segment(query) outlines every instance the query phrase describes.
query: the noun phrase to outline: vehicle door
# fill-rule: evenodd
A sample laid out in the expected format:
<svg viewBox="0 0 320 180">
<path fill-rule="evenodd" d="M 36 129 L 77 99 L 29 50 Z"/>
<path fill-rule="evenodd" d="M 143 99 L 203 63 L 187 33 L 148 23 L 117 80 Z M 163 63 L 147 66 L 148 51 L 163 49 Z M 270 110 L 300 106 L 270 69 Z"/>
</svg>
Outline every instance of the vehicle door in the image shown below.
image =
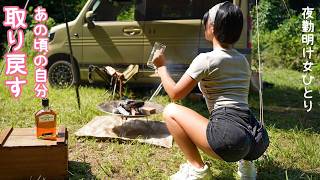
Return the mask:
<svg viewBox="0 0 320 180">
<path fill-rule="evenodd" d="M 83 59 L 82 65 L 87 67 L 91 64 L 98 65 L 109 65 L 116 67 L 124 68 L 130 64 L 143 64 L 143 39 L 144 35 L 143 28 L 143 21 L 141 21 L 143 10 L 140 9 L 142 6 L 141 0 L 130 1 L 126 0 L 96 0 L 91 5 L 87 11 L 93 13 L 93 28 L 88 22 L 83 24 L 82 30 L 83 32 Z"/>
<path fill-rule="evenodd" d="M 147 0 L 146 5 L 145 24 L 144 28 L 145 33 L 144 60 L 146 62 L 148 58 L 154 42 L 160 42 L 166 45 L 165 53 L 169 69 L 173 71 L 184 71 L 189 65 L 192 60 L 197 56 L 199 44 L 199 37 L 201 22 L 199 13 L 201 6 L 201 1 L 197 0 L 163 0 L 159 1 L 155 0 Z"/>
</svg>

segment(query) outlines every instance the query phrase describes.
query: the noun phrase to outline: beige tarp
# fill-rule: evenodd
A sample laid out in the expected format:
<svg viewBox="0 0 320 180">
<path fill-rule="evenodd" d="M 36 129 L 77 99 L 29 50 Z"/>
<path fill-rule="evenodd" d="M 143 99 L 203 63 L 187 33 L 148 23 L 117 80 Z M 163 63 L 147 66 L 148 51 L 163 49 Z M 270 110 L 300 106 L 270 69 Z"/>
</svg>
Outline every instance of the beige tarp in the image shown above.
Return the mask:
<svg viewBox="0 0 320 180">
<path fill-rule="evenodd" d="M 119 116 L 111 115 L 106 116 L 97 116 L 87 124 L 76 132 L 76 136 L 86 136 L 100 138 L 117 138 L 125 140 L 136 140 L 143 143 L 147 143 L 168 148 L 172 147 L 173 138 L 168 131 L 165 124 L 163 122 L 155 121 L 147 121 L 146 118 L 130 118 L 126 120 L 123 119 Z"/>
</svg>

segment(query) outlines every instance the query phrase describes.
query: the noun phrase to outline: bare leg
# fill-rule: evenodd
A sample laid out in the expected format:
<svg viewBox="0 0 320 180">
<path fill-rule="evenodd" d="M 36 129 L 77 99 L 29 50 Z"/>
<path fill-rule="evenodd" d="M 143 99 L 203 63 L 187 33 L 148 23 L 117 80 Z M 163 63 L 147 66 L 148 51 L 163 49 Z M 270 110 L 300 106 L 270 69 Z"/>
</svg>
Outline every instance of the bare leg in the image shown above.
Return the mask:
<svg viewBox="0 0 320 180">
<path fill-rule="evenodd" d="M 163 114 L 169 131 L 189 162 L 196 167 L 200 168 L 204 166 L 204 164 L 199 153 L 198 148 L 199 148 L 207 154 L 216 159 L 222 159 L 214 152 L 213 152 L 207 141 L 206 133 L 206 129 L 209 122 L 207 119 L 196 112 L 186 107 L 172 103 L 165 107 Z"/>
</svg>

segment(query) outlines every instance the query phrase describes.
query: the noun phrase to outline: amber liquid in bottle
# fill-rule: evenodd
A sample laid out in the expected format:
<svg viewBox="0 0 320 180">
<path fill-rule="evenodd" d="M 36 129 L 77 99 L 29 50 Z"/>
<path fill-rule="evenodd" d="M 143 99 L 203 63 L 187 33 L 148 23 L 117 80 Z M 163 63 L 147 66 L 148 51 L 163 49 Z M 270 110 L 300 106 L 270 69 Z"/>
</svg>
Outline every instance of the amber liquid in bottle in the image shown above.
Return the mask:
<svg viewBox="0 0 320 180">
<path fill-rule="evenodd" d="M 36 132 L 37 138 L 48 140 L 56 140 L 56 113 L 52 110 L 49 107 L 49 100 L 45 98 L 46 99 L 42 99 L 42 103 L 43 109 L 38 111 L 35 115 L 36 123 Z"/>
</svg>

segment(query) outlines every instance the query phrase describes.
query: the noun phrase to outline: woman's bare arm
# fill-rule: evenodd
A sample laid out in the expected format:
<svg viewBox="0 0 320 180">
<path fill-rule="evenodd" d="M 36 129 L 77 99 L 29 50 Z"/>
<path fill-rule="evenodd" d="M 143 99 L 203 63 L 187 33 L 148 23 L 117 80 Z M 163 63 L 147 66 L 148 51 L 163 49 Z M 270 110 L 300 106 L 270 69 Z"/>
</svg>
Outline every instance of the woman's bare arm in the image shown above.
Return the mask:
<svg viewBox="0 0 320 180">
<path fill-rule="evenodd" d="M 165 90 L 169 96 L 173 101 L 182 99 L 191 92 L 193 88 L 197 85 L 197 81 L 191 78 L 189 75 L 185 74 L 182 76 L 180 80 L 176 83 L 175 82 L 171 77 L 167 70 L 166 66 L 162 66 L 158 68 L 158 73 L 161 79 L 163 86 Z"/>
<path fill-rule="evenodd" d="M 160 76 L 161 80 L 162 83 L 165 90 L 169 96 L 173 101 L 182 99 L 191 92 L 192 89 L 197 85 L 197 81 L 193 79 L 188 75 L 185 73 L 177 83 L 173 80 L 167 70 L 166 65 L 166 60 L 164 54 L 160 51 L 156 51 L 154 55 L 153 64 L 157 67 L 158 75 Z"/>
</svg>

